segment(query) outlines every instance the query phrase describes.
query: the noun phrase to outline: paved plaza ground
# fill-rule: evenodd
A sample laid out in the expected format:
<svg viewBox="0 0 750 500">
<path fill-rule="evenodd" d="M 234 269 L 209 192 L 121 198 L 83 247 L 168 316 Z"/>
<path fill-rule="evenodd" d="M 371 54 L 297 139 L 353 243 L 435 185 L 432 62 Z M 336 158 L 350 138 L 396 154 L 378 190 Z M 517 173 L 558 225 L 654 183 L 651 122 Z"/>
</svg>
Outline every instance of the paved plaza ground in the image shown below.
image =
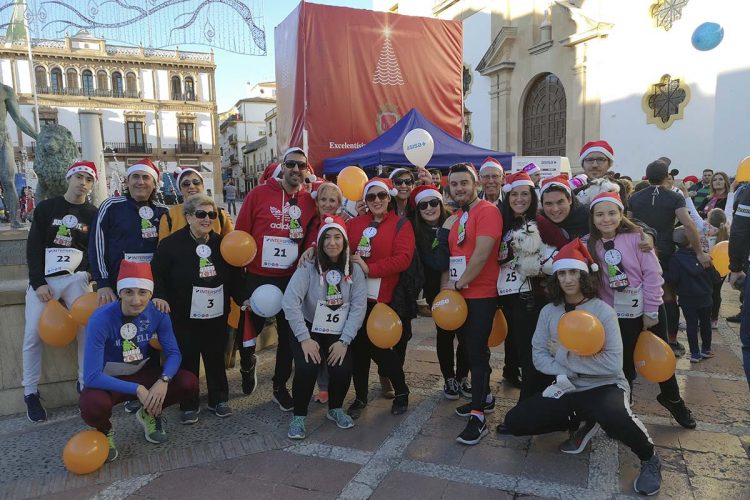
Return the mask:
<svg viewBox="0 0 750 500">
<path fill-rule="evenodd" d="M 466 421 L 452 413 L 458 402 L 442 399 L 442 383 L 434 347 L 434 326 L 428 317 L 414 321 L 415 338 L 410 342 L 406 371 L 411 390 L 410 411 L 396 418 L 389 413 L 391 401 L 381 398 L 376 375 L 372 372 L 370 402 L 353 429 L 341 430 L 325 418 L 323 406 L 312 402 L 307 420 L 308 438 L 294 443 L 285 437 L 291 414 L 282 412 L 270 400 L 273 349 L 261 352 L 259 366 L 260 388 L 251 396 L 241 395 L 238 369 L 229 370 L 233 416 L 222 421 L 204 410 L 195 426 L 180 426 L 176 407 L 167 411 L 169 442 L 160 446 L 146 443 L 136 418 L 116 406 L 113 419 L 120 457 L 92 475 L 76 476 L 66 473 L 60 456 L 64 443 L 85 427 L 74 407 L 51 410 L 49 422 L 33 425 L 22 415 L 0 418 L 0 498 L 120 499 L 209 498 L 305 498 L 431 498 L 555 498 L 598 499 L 631 497 L 639 463 L 632 453 L 600 432 L 581 455 L 563 455 L 556 448 L 566 435 L 562 433 L 522 438 L 495 435 L 494 427 L 518 398 L 518 390 L 501 384 L 502 348 L 493 349 L 492 388 L 499 400 L 496 412 L 488 416 L 492 431 L 478 446 L 468 447 L 454 442 Z M 648 427 L 663 463 L 663 484 L 659 498 L 692 499 L 750 499 L 748 444 L 750 440 L 750 394 L 742 371 L 737 325 L 722 321 L 714 340 L 717 357 L 692 366 L 685 357 L 677 362 L 678 378 L 684 397 L 699 423 L 694 431 L 681 429 L 655 400 L 659 386 L 639 380 L 635 387 L 634 410 Z M 738 311 L 737 293 L 725 288 L 722 317 Z"/>
</svg>

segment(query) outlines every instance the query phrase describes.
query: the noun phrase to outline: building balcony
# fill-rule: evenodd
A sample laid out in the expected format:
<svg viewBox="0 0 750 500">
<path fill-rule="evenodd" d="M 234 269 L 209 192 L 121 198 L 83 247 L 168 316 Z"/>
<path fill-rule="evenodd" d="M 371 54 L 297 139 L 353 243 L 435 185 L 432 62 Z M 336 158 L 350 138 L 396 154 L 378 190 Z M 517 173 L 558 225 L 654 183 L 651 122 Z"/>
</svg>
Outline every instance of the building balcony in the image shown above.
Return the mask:
<svg viewBox="0 0 750 500">
<path fill-rule="evenodd" d="M 143 155 L 151 155 L 153 152 L 153 148 L 151 143 L 132 144 L 116 142 L 104 142 L 105 150 L 105 154 L 126 155 L 130 154 Z"/>
<path fill-rule="evenodd" d="M 120 90 L 96 89 L 88 89 L 67 87 L 63 88 L 37 85 L 36 90 L 37 94 L 74 96 L 112 98 L 142 98 L 142 92 L 128 90 L 124 91 Z"/>
<path fill-rule="evenodd" d="M 203 154 L 204 152 L 202 144 L 188 143 L 181 143 L 174 146 L 174 150 L 175 154 Z M 208 153 L 208 151 L 205 152 Z"/>
<path fill-rule="evenodd" d="M 33 156 L 35 156 L 37 143 L 32 141 L 31 145 L 26 147 L 26 151 L 28 155 Z M 80 142 L 76 142 L 76 144 L 79 154 L 82 152 L 82 143 Z M 19 154 L 20 152 L 20 148 L 16 147 L 14 148 L 18 150 L 19 150 Z"/>
<path fill-rule="evenodd" d="M 197 101 L 196 97 L 195 92 L 189 92 L 185 93 L 172 93 L 171 96 L 171 100 L 178 101 Z"/>
</svg>

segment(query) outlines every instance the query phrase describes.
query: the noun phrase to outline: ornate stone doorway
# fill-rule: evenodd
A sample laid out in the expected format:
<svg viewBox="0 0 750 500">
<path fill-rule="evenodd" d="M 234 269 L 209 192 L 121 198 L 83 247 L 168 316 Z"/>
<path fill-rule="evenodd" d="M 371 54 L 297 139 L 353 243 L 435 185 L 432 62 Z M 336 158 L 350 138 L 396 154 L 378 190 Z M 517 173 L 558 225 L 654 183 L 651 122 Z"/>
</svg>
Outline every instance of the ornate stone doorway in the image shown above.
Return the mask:
<svg viewBox="0 0 750 500">
<path fill-rule="evenodd" d="M 564 89 L 559 79 L 553 73 L 548 73 L 537 78 L 530 86 L 523 108 L 523 156 L 566 156 L 566 98 Z"/>
</svg>

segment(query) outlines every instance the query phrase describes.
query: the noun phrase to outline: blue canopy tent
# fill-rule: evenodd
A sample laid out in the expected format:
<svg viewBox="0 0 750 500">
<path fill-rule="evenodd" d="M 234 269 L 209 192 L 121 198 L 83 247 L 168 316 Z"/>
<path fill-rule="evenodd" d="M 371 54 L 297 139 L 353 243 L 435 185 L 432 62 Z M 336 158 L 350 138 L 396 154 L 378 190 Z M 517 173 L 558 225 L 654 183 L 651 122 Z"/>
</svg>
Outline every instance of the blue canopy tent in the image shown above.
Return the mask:
<svg viewBox="0 0 750 500">
<path fill-rule="evenodd" d="M 357 164 L 366 170 L 374 168 L 379 165 L 398 166 L 412 166 L 403 153 L 402 144 L 407 133 L 414 129 L 421 128 L 430 133 L 434 142 L 434 153 L 427 167 L 431 168 L 448 169 L 451 165 L 461 162 L 470 162 L 479 167 L 482 161 L 489 156 L 499 160 L 506 169 L 510 169 L 512 153 L 494 151 L 475 146 L 464 142 L 448 134 L 421 115 L 416 109 L 412 108 L 408 113 L 389 129 L 371 142 L 360 148 L 346 154 L 324 160 L 323 174 L 337 174 L 347 166 Z"/>
</svg>

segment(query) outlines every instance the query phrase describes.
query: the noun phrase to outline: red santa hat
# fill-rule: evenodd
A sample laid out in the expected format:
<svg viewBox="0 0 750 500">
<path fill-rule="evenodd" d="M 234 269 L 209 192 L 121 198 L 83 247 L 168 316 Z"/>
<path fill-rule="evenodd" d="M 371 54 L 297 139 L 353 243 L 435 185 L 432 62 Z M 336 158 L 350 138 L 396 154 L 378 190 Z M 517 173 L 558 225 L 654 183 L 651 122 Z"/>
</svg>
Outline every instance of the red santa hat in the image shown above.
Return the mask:
<svg viewBox="0 0 750 500">
<path fill-rule="evenodd" d="M 147 158 L 143 158 L 127 168 L 126 175 L 129 176 L 133 173 L 138 171 L 147 173 L 151 175 L 156 183 L 160 183 L 160 172 L 158 168 L 151 160 Z"/>
<path fill-rule="evenodd" d="M 273 163 L 268 165 L 261 176 L 259 180 L 259 184 L 264 184 L 270 179 L 274 178 L 278 178 L 281 173 L 282 168 L 280 163 Z"/>
<path fill-rule="evenodd" d="M 486 169 L 495 168 L 503 172 L 505 171 L 501 163 L 496 159 L 491 157 L 487 157 L 483 162 L 480 167 L 479 171 L 480 173 Z"/>
<path fill-rule="evenodd" d="M 201 180 L 201 181 L 205 181 L 201 173 L 195 168 L 190 167 L 182 168 L 178 167 L 173 174 L 175 176 L 176 182 L 179 188 L 182 177 L 190 173 L 196 174 Z"/>
<path fill-rule="evenodd" d="M 402 167 L 398 167 L 391 172 L 389 176 L 389 179 L 393 180 L 394 179 L 400 175 L 404 173 L 410 174 L 409 175 L 413 178 L 414 178 L 414 174 L 411 169 Z"/>
<path fill-rule="evenodd" d="M 412 205 L 416 207 L 421 201 L 427 198 L 433 197 L 437 198 L 443 202 L 442 194 L 438 191 L 436 187 L 432 185 L 423 185 L 419 186 L 412 191 L 410 195 L 410 201 Z"/>
<path fill-rule="evenodd" d="M 690 175 L 692 176 L 686 176 L 683 180 L 683 182 L 691 182 L 695 183 L 699 182 L 699 180 L 697 176 L 696 176 Z"/>
<path fill-rule="evenodd" d="M 540 194 L 544 192 L 551 187 L 557 186 L 562 188 L 570 194 L 571 192 L 571 187 L 569 183 L 568 178 L 565 174 L 561 174 L 556 176 L 547 178 L 541 181 Z"/>
<path fill-rule="evenodd" d="M 524 166 L 521 170 L 521 171 L 526 173 L 530 176 L 539 173 L 541 173 L 541 168 L 537 165 L 535 163 L 531 162 Z"/>
<path fill-rule="evenodd" d="M 589 273 L 598 271 L 598 266 L 594 261 L 584 244 L 578 238 L 563 246 L 560 250 L 553 258 L 552 271 L 554 273 L 561 270 L 576 269 Z"/>
<path fill-rule="evenodd" d="M 603 140 L 597 141 L 590 141 L 584 145 L 580 152 L 579 160 L 582 162 L 585 157 L 589 154 L 593 152 L 599 152 L 603 154 L 608 158 L 609 158 L 610 162 L 614 163 L 614 152 L 612 147 L 608 142 Z"/>
<path fill-rule="evenodd" d="M 120 265 L 117 282 L 117 290 L 118 296 L 122 289 L 129 288 L 138 288 L 147 290 L 153 292 L 154 284 L 151 266 L 149 263 L 141 262 L 135 262 L 123 260 Z"/>
<path fill-rule="evenodd" d="M 469 162 L 464 163 L 459 163 L 452 166 L 449 170 L 448 176 L 450 177 L 451 172 L 452 172 L 454 167 L 465 167 L 473 178 L 475 182 L 479 182 L 478 174 L 473 164 Z"/>
<path fill-rule="evenodd" d="M 520 171 L 515 173 L 507 175 L 503 188 L 503 192 L 510 192 L 514 188 L 522 186 L 528 186 L 532 188 L 535 186 L 529 175 L 526 172 Z"/>
<path fill-rule="evenodd" d="M 593 208 L 597 203 L 606 201 L 613 203 L 618 206 L 622 210 L 624 210 L 624 206 L 618 193 L 614 192 L 603 192 L 594 197 L 590 204 L 590 210 L 593 210 Z"/>
<path fill-rule="evenodd" d="M 377 178 L 370 179 L 365 185 L 363 191 L 363 198 L 367 196 L 368 191 L 373 187 L 380 187 L 386 190 L 390 196 L 396 196 L 398 191 L 394 188 L 393 182 L 389 179 L 381 178 L 375 177 Z"/>
<path fill-rule="evenodd" d="M 66 180 L 75 174 L 80 172 L 88 174 L 92 176 L 96 180 L 98 179 L 97 172 L 97 168 L 95 163 L 88 161 L 79 161 L 72 164 L 68 169 L 65 176 Z"/>
<path fill-rule="evenodd" d="M 317 240 L 318 251 L 321 251 L 323 246 L 322 240 L 324 233 L 330 229 L 337 229 L 342 233 L 344 240 L 348 243 L 348 238 L 345 221 L 341 217 L 334 215 L 328 215 L 323 220 L 318 231 Z M 344 257 L 344 277 L 346 281 L 351 282 L 351 276 L 349 262 L 349 251 L 346 251 Z M 320 263 L 320 259 L 318 259 L 318 267 L 320 275 L 321 284 L 323 284 L 323 271 Z"/>
<path fill-rule="evenodd" d="M 303 149 L 299 147 L 289 147 L 285 152 L 283 158 L 285 162 L 287 158 L 290 154 L 296 153 L 301 154 L 306 158 L 307 161 L 307 156 Z"/>
<path fill-rule="evenodd" d="M 313 199 L 317 199 L 318 193 L 321 187 L 326 186 L 332 186 L 339 193 L 340 202 L 343 197 L 343 194 L 339 186 L 332 182 L 324 180 L 318 180 L 312 183 L 310 192 Z"/>
</svg>

